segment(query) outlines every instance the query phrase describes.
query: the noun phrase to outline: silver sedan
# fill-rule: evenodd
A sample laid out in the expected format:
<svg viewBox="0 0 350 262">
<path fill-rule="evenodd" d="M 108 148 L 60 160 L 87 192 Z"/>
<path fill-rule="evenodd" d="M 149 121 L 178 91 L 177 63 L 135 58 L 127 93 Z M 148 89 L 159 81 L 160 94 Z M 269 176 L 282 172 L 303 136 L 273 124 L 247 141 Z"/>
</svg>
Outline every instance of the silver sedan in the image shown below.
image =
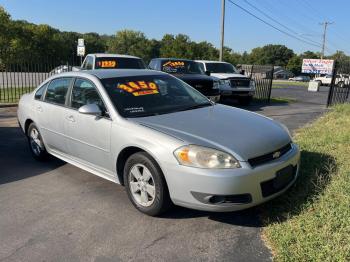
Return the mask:
<svg viewBox="0 0 350 262">
<path fill-rule="evenodd" d="M 266 117 L 240 109 L 213 103 L 197 91 L 182 81 L 165 73 L 148 70 L 126 70 L 121 69 L 63 73 L 49 78 L 31 93 L 23 96 L 19 102 L 18 119 L 21 127 L 28 138 L 29 146 L 35 159 L 45 161 L 52 155 L 101 177 L 125 186 L 129 199 L 138 210 L 149 215 L 159 215 L 174 204 L 195 209 L 214 211 L 232 211 L 247 208 L 274 198 L 289 188 L 298 176 L 300 152 L 297 145 L 293 143 L 286 127 Z"/>
</svg>

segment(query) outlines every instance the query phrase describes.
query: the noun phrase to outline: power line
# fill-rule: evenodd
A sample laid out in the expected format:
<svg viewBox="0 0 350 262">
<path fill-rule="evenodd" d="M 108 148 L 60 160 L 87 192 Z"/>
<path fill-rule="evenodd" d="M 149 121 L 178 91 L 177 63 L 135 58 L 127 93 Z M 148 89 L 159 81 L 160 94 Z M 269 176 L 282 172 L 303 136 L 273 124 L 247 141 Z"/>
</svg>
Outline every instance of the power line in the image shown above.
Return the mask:
<svg viewBox="0 0 350 262">
<path fill-rule="evenodd" d="M 250 11 L 239 5 L 230 0 L 228 0 L 230 3 L 236 6 L 242 10 L 260 21 L 269 26 L 273 28 L 281 33 L 282 33 L 290 37 L 305 43 L 313 46 L 320 47 L 322 47 L 318 44 L 315 44 L 300 38 L 285 31 L 277 27 L 261 18 L 250 12 Z"/>
<path fill-rule="evenodd" d="M 272 17 L 265 12 L 260 9 L 249 2 L 250 1 L 244 0 L 248 5 L 256 10 L 274 22 L 278 24 L 292 33 L 296 34 L 297 35 L 301 38 L 307 41 L 312 42 L 318 45 L 319 45 L 319 43 L 304 36 L 300 35 L 300 33 L 299 33 L 287 26 L 281 23 L 277 20 Z"/>
</svg>

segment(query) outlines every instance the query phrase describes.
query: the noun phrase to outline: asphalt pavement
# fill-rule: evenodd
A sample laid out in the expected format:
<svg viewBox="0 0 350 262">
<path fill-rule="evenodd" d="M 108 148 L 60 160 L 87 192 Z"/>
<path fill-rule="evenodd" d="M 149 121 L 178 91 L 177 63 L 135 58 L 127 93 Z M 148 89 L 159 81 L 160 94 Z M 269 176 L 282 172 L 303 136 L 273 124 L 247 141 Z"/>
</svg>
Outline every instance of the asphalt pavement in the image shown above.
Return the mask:
<svg viewBox="0 0 350 262">
<path fill-rule="evenodd" d="M 138 212 L 128 200 L 124 188 L 57 159 L 43 163 L 37 162 L 31 157 L 27 143 L 16 122 L 16 108 L 0 108 L 0 261 L 96 261 L 100 262 L 117 261 L 271 261 L 271 254 L 261 239 L 261 224 L 259 218 L 259 207 L 244 211 L 227 213 L 213 213 L 197 211 L 177 207 L 159 218 L 148 217 Z M 311 121 L 324 112 L 325 107 L 322 103 L 323 95 L 318 99 L 306 91 L 298 91 L 277 89 L 273 91 L 273 96 L 299 96 L 296 102 L 288 104 L 253 105 L 246 108 L 272 117 L 284 123 L 293 130 Z"/>
</svg>

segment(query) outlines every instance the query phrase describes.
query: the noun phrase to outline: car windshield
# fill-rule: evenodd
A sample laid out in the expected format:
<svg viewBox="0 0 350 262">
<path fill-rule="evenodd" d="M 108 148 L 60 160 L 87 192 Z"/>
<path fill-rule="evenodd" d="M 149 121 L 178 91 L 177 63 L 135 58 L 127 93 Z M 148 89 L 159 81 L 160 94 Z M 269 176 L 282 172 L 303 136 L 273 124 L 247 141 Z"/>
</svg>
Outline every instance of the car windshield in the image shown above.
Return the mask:
<svg viewBox="0 0 350 262">
<path fill-rule="evenodd" d="M 173 74 L 204 74 L 204 72 L 199 66 L 196 62 L 192 61 L 180 60 L 164 60 L 166 61 L 162 61 L 161 65 L 162 71 Z"/>
<path fill-rule="evenodd" d="M 144 63 L 141 59 L 137 58 L 117 57 L 97 57 L 96 60 L 95 65 L 95 69 L 145 69 L 146 67 Z"/>
<path fill-rule="evenodd" d="M 136 76 L 102 79 L 101 81 L 118 112 L 124 117 L 140 117 L 164 114 L 187 110 L 203 107 L 211 106 L 212 104 L 207 98 L 187 84 L 169 75 L 148 75 L 146 76 Z"/>
<path fill-rule="evenodd" d="M 231 64 L 227 63 L 206 63 L 206 69 L 212 73 L 238 73 L 237 69 Z"/>
</svg>

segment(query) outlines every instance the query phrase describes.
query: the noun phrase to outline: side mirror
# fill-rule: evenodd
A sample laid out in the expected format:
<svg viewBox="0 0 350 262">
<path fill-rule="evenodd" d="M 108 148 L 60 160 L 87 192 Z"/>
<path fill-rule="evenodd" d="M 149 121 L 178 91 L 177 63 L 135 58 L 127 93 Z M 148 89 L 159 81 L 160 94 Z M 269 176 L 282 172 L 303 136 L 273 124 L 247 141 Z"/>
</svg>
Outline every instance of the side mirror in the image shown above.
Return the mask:
<svg viewBox="0 0 350 262">
<path fill-rule="evenodd" d="M 245 70 L 242 69 L 238 72 L 242 75 L 245 75 Z"/>
<path fill-rule="evenodd" d="M 205 71 L 205 74 L 208 76 L 212 75 L 211 74 L 211 72 L 209 71 Z"/>
<path fill-rule="evenodd" d="M 82 106 L 78 109 L 79 113 L 84 114 L 90 115 L 101 116 L 102 114 L 102 112 L 100 108 L 95 104 L 88 104 L 83 106 Z"/>
</svg>

